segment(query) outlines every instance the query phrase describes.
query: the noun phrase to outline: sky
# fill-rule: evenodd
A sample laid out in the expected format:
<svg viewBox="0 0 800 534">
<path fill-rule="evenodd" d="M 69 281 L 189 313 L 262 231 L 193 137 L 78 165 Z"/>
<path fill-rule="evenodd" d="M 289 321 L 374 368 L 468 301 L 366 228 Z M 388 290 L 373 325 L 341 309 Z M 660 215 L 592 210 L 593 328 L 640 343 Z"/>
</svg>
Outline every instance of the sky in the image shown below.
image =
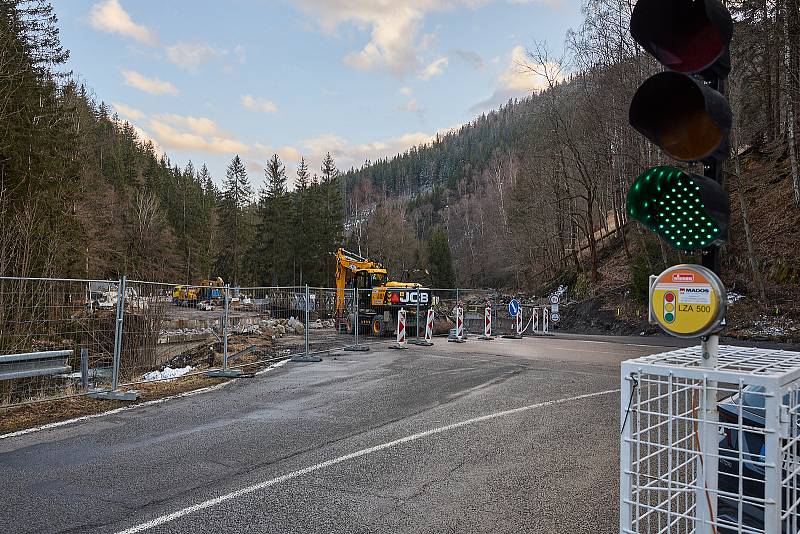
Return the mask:
<svg viewBox="0 0 800 534">
<path fill-rule="evenodd" d="M 544 81 L 524 68 L 525 50 L 544 42 L 554 55 L 560 55 L 566 31 L 580 22 L 578 0 L 146 0 L 54 0 L 63 45 L 71 51 L 68 67 L 101 99 L 182 168 L 190 159 L 197 168 L 205 162 L 218 184 L 224 177 L 226 167 L 236 153 L 245 161 L 252 184 L 262 185 L 266 160 L 275 152 L 285 162 L 290 180 L 302 155 L 316 173 L 323 155 L 330 150 L 340 171 L 430 141 L 436 133 L 454 128 L 514 97 L 524 96 L 541 87 Z"/>
</svg>

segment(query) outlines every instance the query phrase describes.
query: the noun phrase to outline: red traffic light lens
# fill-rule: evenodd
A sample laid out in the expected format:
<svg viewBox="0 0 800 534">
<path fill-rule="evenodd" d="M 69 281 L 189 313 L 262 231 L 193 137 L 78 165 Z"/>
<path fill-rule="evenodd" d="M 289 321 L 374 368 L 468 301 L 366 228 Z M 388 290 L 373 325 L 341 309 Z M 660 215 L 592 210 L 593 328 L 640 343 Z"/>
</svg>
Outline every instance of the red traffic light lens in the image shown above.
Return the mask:
<svg viewBox="0 0 800 534">
<path fill-rule="evenodd" d="M 717 0 L 638 0 L 631 16 L 630 28 L 633 38 L 667 68 L 683 73 L 694 73 L 702 71 L 710 67 L 724 55 L 733 34 L 733 23 L 729 11 Z"/>
<path fill-rule="evenodd" d="M 674 301 L 675 298 L 673 293 L 666 293 L 665 296 L 665 301 L 670 303 Z"/>
</svg>

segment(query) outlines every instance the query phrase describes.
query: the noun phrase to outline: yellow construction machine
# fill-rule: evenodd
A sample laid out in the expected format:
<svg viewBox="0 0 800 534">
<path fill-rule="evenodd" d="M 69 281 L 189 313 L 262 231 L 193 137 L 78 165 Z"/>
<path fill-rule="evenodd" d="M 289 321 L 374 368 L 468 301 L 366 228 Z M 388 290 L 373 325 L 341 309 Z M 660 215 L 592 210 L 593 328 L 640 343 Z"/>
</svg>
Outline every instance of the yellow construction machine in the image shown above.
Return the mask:
<svg viewBox="0 0 800 534">
<path fill-rule="evenodd" d="M 218 304 L 223 300 L 225 291 L 223 279 L 219 277 L 212 279 L 200 280 L 196 285 L 179 285 L 174 287 L 172 293 L 173 302 L 177 305 L 182 306 L 197 307 L 199 302 L 207 302 L 209 305 Z"/>
<path fill-rule="evenodd" d="M 420 313 L 421 328 L 424 328 L 424 323 L 428 308 L 432 305 L 432 295 L 429 289 L 425 288 L 420 283 L 388 281 L 388 271 L 380 264 L 340 248 L 336 255 L 336 298 L 335 315 L 337 331 L 352 333 L 355 327 L 356 317 L 353 301 L 355 295 L 354 286 L 357 290 L 359 333 L 368 332 L 372 335 L 379 336 L 396 331 L 398 311 L 405 308 L 407 314 L 407 329 L 412 332 L 415 328 L 417 308 Z"/>
</svg>

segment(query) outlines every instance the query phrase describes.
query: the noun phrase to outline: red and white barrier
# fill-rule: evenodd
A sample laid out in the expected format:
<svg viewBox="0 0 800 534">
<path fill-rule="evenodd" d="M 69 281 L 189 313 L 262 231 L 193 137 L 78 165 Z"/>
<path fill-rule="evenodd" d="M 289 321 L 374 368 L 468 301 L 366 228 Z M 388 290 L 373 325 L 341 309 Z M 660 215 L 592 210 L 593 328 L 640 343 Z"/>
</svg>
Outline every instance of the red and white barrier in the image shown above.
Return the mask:
<svg viewBox="0 0 800 534">
<path fill-rule="evenodd" d="M 425 342 L 432 343 L 434 316 L 435 313 L 433 308 L 429 308 L 427 314 L 426 326 L 425 333 Z"/>
<path fill-rule="evenodd" d="M 406 320 L 406 312 L 403 308 L 398 313 L 397 337 L 396 340 L 398 344 L 406 344 L 406 330 L 405 326 Z"/>
<path fill-rule="evenodd" d="M 516 316 L 515 318 L 516 324 L 516 332 L 517 336 L 521 336 L 523 332 L 524 328 L 523 327 L 523 322 L 522 307 L 520 307 L 519 311 Z"/>
<path fill-rule="evenodd" d="M 548 333 L 549 331 L 549 311 L 547 307 L 543 307 L 542 322 L 542 332 L 544 333 Z"/>
<path fill-rule="evenodd" d="M 539 317 L 538 308 L 533 308 L 532 313 L 532 331 L 535 335 L 536 332 L 539 328 Z"/>
<path fill-rule="evenodd" d="M 464 335 L 463 312 L 463 308 L 459 305 L 456 309 L 456 339 L 460 341 L 464 341 Z"/>
<path fill-rule="evenodd" d="M 492 333 L 492 307 L 487 305 L 485 308 L 484 319 L 484 334 L 477 339 L 483 340 L 493 340 Z"/>
<path fill-rule="evenodd" d="M 403 308 L 398 311 L 397 329 L 396 332 L 396 343 L 389 346 L 389 348 L 398 349 L 407 349 L 408 347 L 406 339 L 406 312 Z"/>
</svg>

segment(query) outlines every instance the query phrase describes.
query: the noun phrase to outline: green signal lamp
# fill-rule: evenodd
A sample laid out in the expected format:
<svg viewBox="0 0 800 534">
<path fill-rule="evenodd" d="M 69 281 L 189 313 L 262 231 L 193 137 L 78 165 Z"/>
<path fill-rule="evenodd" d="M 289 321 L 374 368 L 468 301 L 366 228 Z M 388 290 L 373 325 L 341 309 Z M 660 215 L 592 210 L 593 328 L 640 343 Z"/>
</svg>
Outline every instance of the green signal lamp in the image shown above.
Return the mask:
<svg viewBox="0 0 800 534">
<path fill-rule="evenodd" d="M 726 243 L 730 216 L 728 195 L 716 181 L 669 166 L 657 166 L 649 169 L 637 178 L 629 191 L 626 202 L 628 215 L 656 233 L 675 249 L 686 251 L 692 251 Z"/>
</svg>

